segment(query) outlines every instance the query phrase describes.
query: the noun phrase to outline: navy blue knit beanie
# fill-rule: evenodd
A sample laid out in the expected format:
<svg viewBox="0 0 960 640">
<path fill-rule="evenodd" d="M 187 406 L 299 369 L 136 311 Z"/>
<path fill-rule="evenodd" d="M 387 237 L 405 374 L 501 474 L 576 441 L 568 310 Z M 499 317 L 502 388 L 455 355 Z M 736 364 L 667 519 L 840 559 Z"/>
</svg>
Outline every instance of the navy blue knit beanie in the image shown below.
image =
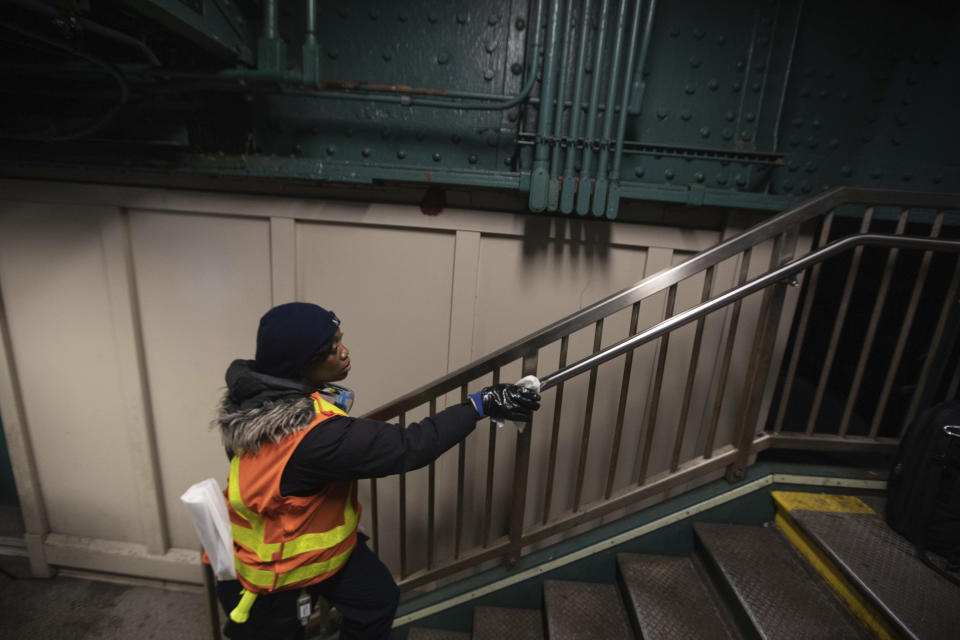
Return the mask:
<svg viewBox="0 0 960 640">
<path fill-rule="evenodd" d="M 334 313 L 314 304 L 295 302 L 280 305 L 271 309 L 263 315 L 259 323 L 255 361 L 255 369 L 262 373 L 283 378 L 297 378 L 303 366 L 307 364 L 334 335 L 341 322 Z"/>
</svg>

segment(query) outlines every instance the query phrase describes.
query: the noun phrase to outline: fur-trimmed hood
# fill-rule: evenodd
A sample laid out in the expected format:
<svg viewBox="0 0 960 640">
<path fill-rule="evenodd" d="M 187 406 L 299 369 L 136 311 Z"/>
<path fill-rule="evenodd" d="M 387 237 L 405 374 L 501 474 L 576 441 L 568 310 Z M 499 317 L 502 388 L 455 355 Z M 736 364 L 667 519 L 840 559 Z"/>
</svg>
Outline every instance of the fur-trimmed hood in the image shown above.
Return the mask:
<svg viewBox="0 0 960 640">
<path fill-rule="evenodd" d="M 314 404 L 308 396 L 316 390 L 297 381 L 274 377 L 254 371 L 251 360 L 235 360 L 228 369 L 226 375 L 227 389 L 218 407 L 216 417 L 211 426 L 219 428 L 222 442 L 227 452 L 231 456 L 239 451 L 256 452 L 262 443 L 269 441 L 277 442 L 286 436 L 309 426 L 315 416 Z"/>
</svg>

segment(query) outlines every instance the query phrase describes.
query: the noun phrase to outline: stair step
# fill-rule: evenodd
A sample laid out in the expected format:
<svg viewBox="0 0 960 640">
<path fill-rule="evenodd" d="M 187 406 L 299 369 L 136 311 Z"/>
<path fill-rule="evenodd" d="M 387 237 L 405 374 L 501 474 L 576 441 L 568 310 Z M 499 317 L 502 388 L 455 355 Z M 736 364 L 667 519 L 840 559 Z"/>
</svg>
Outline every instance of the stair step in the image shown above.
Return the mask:
<svg viewBox="0 0 960 640">
<path fill-rule="evenodd" d="M 411 628 L 407 636 L 408 640 L 471 640 L 471 633 L 457 632 L 444 630 L 423 628 Z"/>
<path fill-rule="evenodd" d="M 733 597 L 761 638 L 773 640 L 800 640 L 853 638 L 858 639 L 870 637 L 865 630 L 843 607 L 819 577 L 813 573 L 776 530 L 771 528 L 707 523 L 694 523 L 695 535 L 711 566 L 717 571 L 727 592 Z"/>
<path fill-rule="evenodd" d="M 690 557 L 653 556 L 621 553 L 617 556 L 618 571 L 628 604 L 628 612 L 643 640 L 687 640 L 693 638 L 708 638 L 720 640 L 731 640 L 738 636 L 729 629 L 709 589 Z"/>
<path fill-rule="evenodd" d="M 547 637 L 551 640 L 600 640 L 633 638 L 626 612 L 617 587 L 611 584 L 546 580 L 543 586 L 547 625 Z"/>
<path fill-rule="evenodd" d="M 778 500 L 779 509 L 789 511 L 789 516 L 814 547 L 822 552 L 868 606 L 881 613 L 896 631 L 907 637 L 928 638 L 954 638 L 960 629 L 960 589 L 925 565 L 917 556 L 915 546 L 891 529 L 882 517 L 885 500 L 863 499 L 875 512 L 829 511 L 816 508 L 817 504 L 805 505 L 789 500 L 795 493 L 782 492 L 784 500 Z"/>
<path fill-rule="evenodd" d="M 473 640 L 543 640 L 543 616 L 541 610 L 520 609 L 478 606 L 474 608 Z"/>
</svg>

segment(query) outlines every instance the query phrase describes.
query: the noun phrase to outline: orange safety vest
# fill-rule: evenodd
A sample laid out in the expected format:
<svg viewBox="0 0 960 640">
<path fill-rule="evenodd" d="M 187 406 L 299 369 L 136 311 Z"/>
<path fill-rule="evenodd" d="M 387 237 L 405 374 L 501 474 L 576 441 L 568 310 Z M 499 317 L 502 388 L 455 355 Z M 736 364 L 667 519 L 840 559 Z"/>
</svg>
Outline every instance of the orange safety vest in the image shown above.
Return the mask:
<svg viewBox="0 0 960 640">
<path fill-rule="evenodd" d="M 310 429 L 331 417 L 347 415 L 315 392 L 312 397 L 316 414 L 309 427 L 283 438 L 280 442 L 265 442 L 256 453 L 235 455 L 232 459 L 227 493 L 238 579 L 249 592 L 262 593 L 303 587 L 323 581 L 335 573 L 348 559 L 357 542 L 356 531 L 361 511 L 356 494 L 356 480 L 328 482 L 317 494 L 301 497 L 280 495 L 280 484 L 282 473 L 291 455 Z"/>
</svg>

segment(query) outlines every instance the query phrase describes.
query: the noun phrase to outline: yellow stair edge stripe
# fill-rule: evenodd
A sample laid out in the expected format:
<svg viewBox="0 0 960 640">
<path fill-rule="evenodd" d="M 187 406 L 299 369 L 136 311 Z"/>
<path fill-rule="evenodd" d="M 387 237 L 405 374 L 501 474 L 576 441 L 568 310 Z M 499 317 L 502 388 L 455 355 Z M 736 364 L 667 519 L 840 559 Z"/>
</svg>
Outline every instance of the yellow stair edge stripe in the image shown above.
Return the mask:
<svg viewBox="0 0 960 640">
<path fill-rule="evenodd" d="M 801 531 L 787 509 L 778 501 L 774 524 L 797 549 L 828 584 L 836 596 L 840 598 L 851 612 L 880 640 L 894 640 L 902 636 L 891 627 L 885 618 L 842 573 L 836 565 L 823 552 L 817 544 Z M 782 494 L 788 492 L 771 492 Z"/>
<path fill-rule="evenodd" d="M 771 493 L 778 507 L 788 512 L 796 510 L 806 510 L 824 512 L 866 514 L 875 514 L 874 510 L 857 497 L 835 494 L 783 491 L 772 491 Z"/>
</svg>

